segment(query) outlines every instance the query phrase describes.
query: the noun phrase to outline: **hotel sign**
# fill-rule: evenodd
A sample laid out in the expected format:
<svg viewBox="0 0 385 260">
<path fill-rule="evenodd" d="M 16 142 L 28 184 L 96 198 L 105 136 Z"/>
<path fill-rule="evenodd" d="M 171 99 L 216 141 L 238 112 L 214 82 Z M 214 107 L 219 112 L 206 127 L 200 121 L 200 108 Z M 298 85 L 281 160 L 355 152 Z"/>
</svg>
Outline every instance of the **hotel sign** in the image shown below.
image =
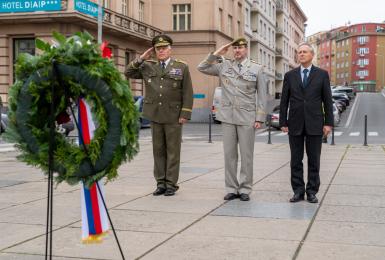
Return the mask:
<svg viewBox="0 0 385 260">
<path fill-rule="evenodd" d="M 0 13 L 22 12 L 48 11 L 60 11 L 61 9 L 61 0 L 1 0 L 0 3 Z"/>
<path fill-rule="evenodd" d="M 98 17 L 98 5 L 95 3 L 91 2 L 87 0 L 75 0 L 75 10 L 76 10 L 80 12 L 94 17 Z M 104 9 L 102 12 L 104 13 Z"/>
</svg>

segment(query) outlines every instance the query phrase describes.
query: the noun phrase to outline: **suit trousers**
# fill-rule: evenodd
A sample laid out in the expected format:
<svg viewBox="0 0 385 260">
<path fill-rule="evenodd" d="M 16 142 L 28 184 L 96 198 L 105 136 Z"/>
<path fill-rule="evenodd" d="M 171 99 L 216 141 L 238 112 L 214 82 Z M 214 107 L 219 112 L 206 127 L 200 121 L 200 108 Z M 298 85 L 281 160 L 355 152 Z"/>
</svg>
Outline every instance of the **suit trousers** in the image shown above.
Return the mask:
<svg viewBox="0 0 385 260">
<path fill-rule="evenodd" d="M 164 124 L 153 122 L 151 122 L 152 138 L 153 147 L 154 167 L 154 176 L 157 183 L 157 187 L 172 188 L 178 189 L 177 183 L 179 177 L 180 159 L 181 146 L 182 134 L 182 125 L 178 123 L 172 124 Z"/>
<path fill-rule="evenodd" d="M 222 123 L 223 135 L 223 142 L 225 166 L 225 185 L 227 193 L 243 193 L 250 194 L 251 192 L 253 181 L 253 159 L 255 136 L 255 128 L 252 126 L 237 125 L 225 123 Z M 239 182 L 237 176 L 238 154 L 238 143 L 241 157 L 241 164 Z"/>
<path fill-rule="evenodd" d="M 291 153 L 291 160 L 290 164 L 291 168 L 291 183 L 294 193 L 303 194 L 306 192 L 308 194 L 314 194 L 314 195 L 318 192 L 320 184 L 320 178 L 319 174 L 320 166 L 320 161 L 322 142 L 322 135 L 307 135 L 304 133 L 301 135 L 289 135 L 289 141 Z M 303 176 L 303 166 L 304 148 L 304 144 L 306 148 L 306 152 L 308 160 L 308 179 L 305 190 L 305 187 Z"/>
</svg>

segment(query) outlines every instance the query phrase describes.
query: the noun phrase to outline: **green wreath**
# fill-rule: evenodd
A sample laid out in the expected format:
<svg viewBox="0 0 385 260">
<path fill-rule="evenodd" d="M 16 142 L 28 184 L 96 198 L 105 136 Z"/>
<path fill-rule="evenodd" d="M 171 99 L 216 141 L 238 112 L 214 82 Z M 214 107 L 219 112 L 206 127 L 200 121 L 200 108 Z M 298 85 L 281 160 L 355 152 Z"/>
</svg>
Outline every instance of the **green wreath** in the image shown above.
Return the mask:
<svg viewBox="0 0 385 260">
<path fill-rule="evenodd" d="M 54 170 L 57 174 L 55 178 L 58 183 L 65 181 L 70 184 L 76 184 L 80 181 L 84 181 L 88 185 L 104 177 L 110 180 L 118 176 L 117 169 L 123 161 L 130 160 L 138 151 L 137 133 L 138 129 L 138 113 L 127 81 L 122 78 L 121 74 L 116 68 L 112 61 L 102 57 L 98 45 L 93 43 L 93 37 L 86 32 L 78 33 L 68 38 L 54 31 L 54 42 L 52 46 L 38 39 L 36 41 L 36 47 L 43 51 L 42 55 L 34 56 L 26 54 L 20 55 L 16 64 L 16 83 L 10 88 L 9 99 L 9 118 L 10 124 L 6 134 L 7 140 L 15 142 L 21 153 L 17 158 L 31 165 L 39 167 L 48 172 L 49 125 L 50 105 L 53 100 L 55 104 L 55 116 L 66 110 L 68 105 L 68 99 L 75 101 L 80 97 L 84 97 L 92 109 L 93 119 L 97 125 L 93 138 L 87 148 L 87 152 L 80 146 L 72 144 L 65 136 L 55 132 Z M 61 77 L 60 86 L 53 71 L 53 60 L 57 63 L 57 70 Z M 54 83 L 55 93 L 50 90 Z"/>
</svg>

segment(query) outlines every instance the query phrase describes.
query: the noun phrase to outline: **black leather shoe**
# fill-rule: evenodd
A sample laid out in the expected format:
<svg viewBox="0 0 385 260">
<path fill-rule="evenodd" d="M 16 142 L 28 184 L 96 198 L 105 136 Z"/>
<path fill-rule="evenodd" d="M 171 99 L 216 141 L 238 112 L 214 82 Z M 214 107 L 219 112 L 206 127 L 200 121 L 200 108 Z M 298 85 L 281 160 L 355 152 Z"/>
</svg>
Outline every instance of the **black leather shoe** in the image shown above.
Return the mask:
<svg viewBox="0 0 385 260">
<path fill-rule="evenodd" d="M 225 195 L 224 200 L 233 200 L 237 198 L 238 198 L 238 194 L 233 193 L 229 193 Z"/>
<path fill-rule="evenodd" d="M 241 201 L 249 201 L 250 199 L 249 195 L 244 193 L 241 193 L 240 196 L 239 195 Z"/>
<path fill-rule="evenodd" d="M 318 200 L 315 194 L 308 194 L 307 197 L 307 201 L 311 203 L 318 203 Z"/>
<path fill-rule="evenodd" d="M 171 196 L 175 195 L 175 192 L 176 190 L 172 188 L 167 188 L 164 194 L 164 196 Z"/>
<path fill-rule="evenodd" d="M 158 196 L 164 194 L 166 192 L 166 188 L 161 187 L 157 187 L 157 188 L 153 193 L 154 196 Z"/>
<path fill-rule="evenodd" d="M 295 193 L 291 199 L 290 197 L 290 202 L 298 202 L 304 200 L 304 194 Z"/>
</svg>

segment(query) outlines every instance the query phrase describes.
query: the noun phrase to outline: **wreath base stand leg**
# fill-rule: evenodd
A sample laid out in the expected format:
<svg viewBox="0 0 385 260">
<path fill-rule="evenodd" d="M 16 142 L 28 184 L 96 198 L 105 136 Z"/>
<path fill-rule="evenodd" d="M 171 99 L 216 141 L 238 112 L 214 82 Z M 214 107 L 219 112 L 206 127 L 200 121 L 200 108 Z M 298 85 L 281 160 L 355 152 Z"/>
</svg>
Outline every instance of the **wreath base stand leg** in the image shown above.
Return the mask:
<svg viewBox="0 0 385 260">
<path fill-rule="evenodd" d="M 103 194 L 99 185 L 98 181 L 95 182 L 95 183 L 107 215 L 108 219 L 109 222 L 114 235 L 115 240 L 118 246 L 122 259 L 125 260 L 125 258 L 118 238 L 107 207 Z M 75 114 L 71 105 L 69 106 L 71 111 L 72 117 L 74 119 L 76 128 L 79 134 L 80 142 L 83 149 L 88 158 L 90 158 L 89 153 L 84 141 L 83 136 L 81 133 L 79 122 L 76 118 Z M 53 65 L 53 72 L 56 79 L 58 83 L 59 87 L 64 89 L 65 96 L 66 102 L 70 103 L 69 102 L 68 91 L 67 87 L 62 85 L 61 75 L 58 69 L 57 64 L 54 60 Z M 94 166 L 92 164 L 92 170 L 95 172 Z"/>
<path fill-rule="evenodd" d="M 46 234 L 45 255 L 45 260 L 52 259 L 52 238 L 53 234 L 52 230 L 53 224 L 53 185 L 54 161 L 55 139 L 55 129 L 56 131 L 55 122 L 55 84 L 52 84 L 51 88 L 52 98 L 50 109 L 49 125 L 50 129 L 49 140 L 49 144 L 48 167 L 48 177 L 47 200 L 47 204 L 46 227 Z"/>
</svg>

